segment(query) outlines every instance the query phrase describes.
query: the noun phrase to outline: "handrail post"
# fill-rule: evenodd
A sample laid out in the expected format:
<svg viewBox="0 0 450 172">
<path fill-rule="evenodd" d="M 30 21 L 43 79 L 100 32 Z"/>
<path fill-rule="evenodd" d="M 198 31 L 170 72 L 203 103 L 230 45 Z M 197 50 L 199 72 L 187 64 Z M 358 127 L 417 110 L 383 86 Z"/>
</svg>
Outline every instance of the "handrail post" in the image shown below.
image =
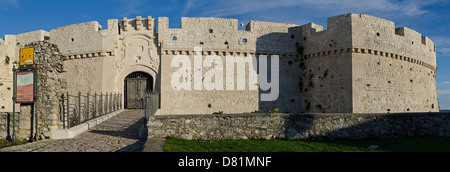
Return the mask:
<svg viewBox="0 0 450 172">
<path fill-rule="evenodd" d="M 79 117 L 78 122 L 80 125 L 81 123 L 81 92 L 79 92 L 78 97 L 78 119 Z"/>
<path fill-rule="evenodd" d="M 69 102 L 70 98 L 69 92 L 67 92 L 67 128 L 70 129 L 70 106 Z"/>
<path fill-rule="evenodd" d="M 65 97 L 63 92 L 61 99 L 62 99 L 61 105 L 63 106 L 59 106 L 62 108 L 62 115 L 63 129 L 66 129 L 65 118 L 66 114 L 65 113 L 65 106 L 64 101 Z"/>
<path fill-rule="evenodd" d="M 86 120 L 90 120 L 90 119 L 89 115 L 90 117 L 89 113 L 90 114 L 89 110 L 90 112 L 90 106 L 89 97 L 90 95 L 88 91 L 86 98 Z"/>
<path fill-rule="evenodd" d="M 96 104 L 97 100 L 97 94 L 95 91 L 94 98 L 94 102 L 93 107 L 94 105 L 93 110 L 94 110 L 93 115 L 95 119 L 97 115 L 97 108 Z"/>
<path fill-rule="evenodd" d="M 99 111 L 99 115 L 102 116 L 103 114 L 103 93 L 101 92 L 100 96 Z"/>
<path fill-rule="evenodd" d="M 113 100 L 114 96 L 112 92 L 110 98 L 110 113 L 113 112 Z"/>
<path fill-rule="evenodd" d="M 113 112 L 114 108 L 113 110 L 114 98 L 114 93 L 111 93 L 111 101 L 110 106 L 111 110 L 109 111 Z"/>
<path fill-rule="evenodd" d="M 115 93 L 115 110 L 118 110 L 118 93 Z"/>
<path fill-rule="evenodd" d="M 110 97 L 108 98 L 110 98 L 109 103 L 109 113 L 113 112 L 112 111 L 112 103 L 113 97 L 113 93 L 110 93 Z"/>
<path fill-rule="evenodd" d="M 118 110 L 117 103 L 118 98 L 117 97 L 117 93 L 114 93 L 115 97 L 114 95 L 114 111 Z"/>
<path fill-rule="evenodd" d="M 108 114 L 109 113 L 108 102 L 109 104 L 108 99 L 108 93 L 106 93 L 105 104 L 105 114 Z"/>
</svg>

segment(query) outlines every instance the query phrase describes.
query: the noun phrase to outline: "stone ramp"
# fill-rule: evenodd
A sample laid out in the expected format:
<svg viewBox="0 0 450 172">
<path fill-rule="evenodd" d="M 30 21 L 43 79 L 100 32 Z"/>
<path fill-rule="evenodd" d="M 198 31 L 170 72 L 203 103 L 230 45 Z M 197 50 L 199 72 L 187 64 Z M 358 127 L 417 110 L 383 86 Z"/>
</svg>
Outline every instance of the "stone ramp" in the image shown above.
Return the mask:
<svg viewBox="0 0 450 172">
<path fill-rule="evenodd" d="M 143 110 L 127 110 L 109 119 L 89 130 L 71 139 L 55 140 L 45 140 L 33 143 L 2 149 L 0 149 L 0 152 L 142 152 L 144 148 L 144 144 L 146 143 L 146 139 L 139 139 L 139 128 L 143 125 L 144 119 L 143 119 Z"/>
</svg>

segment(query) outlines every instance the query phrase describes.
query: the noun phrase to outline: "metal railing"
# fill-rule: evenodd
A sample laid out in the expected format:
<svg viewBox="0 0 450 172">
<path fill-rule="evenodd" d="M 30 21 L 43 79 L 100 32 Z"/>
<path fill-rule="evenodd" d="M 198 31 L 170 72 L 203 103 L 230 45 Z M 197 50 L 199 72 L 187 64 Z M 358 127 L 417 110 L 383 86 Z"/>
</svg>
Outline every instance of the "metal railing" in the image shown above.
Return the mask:
<svg viewBox="0 0 450 172">
<path fill-rule="evenodd" d="M 157 92 L 150 92 L 146 94 L 144 101 L 144 124 L 146 128 L 147 126 L 147 124 L 150 118 L 150 117 L 154 116 L 157 111 L 160 107 L 160 94 Z"/>
<path fill-rule="evenodd" d="M 86 95 L 82 95 L 80 92 L 76 95 L 71 95 L 67 92 L 61 96 L 60 106 L 61 114 L 60 119 L 63 124 L 63 129 L 69 129 L 80 124 L 90 120 L 116 111 L 122 109 L 122 94 L 116 93 L 108 93 L 104 94 L 102 93 L 98 94 L 96 93 L 92 94 L 88 93 Z"/>
</svg>

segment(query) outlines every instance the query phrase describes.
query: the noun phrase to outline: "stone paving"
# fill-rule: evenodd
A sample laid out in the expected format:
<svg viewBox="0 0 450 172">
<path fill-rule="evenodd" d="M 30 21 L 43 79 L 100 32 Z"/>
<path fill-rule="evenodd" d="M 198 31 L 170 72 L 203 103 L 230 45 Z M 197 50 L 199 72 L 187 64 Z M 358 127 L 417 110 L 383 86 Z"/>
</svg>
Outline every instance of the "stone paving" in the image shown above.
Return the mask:
<svg viewBox="0 0 450 172">
<path fill-rule="evenodd" d="M 56 140 L 44 140 L 29 144 L 2 149 L 1 148 L 0 152 L 142 152 L 146 141 L 145 139 L 138 139 L 138 133 L 139 129 L 143 124 L 143 111 L 137 110 L 135 111 L 127 110 L 106 121 L 72 139 Z"/>
</svg>

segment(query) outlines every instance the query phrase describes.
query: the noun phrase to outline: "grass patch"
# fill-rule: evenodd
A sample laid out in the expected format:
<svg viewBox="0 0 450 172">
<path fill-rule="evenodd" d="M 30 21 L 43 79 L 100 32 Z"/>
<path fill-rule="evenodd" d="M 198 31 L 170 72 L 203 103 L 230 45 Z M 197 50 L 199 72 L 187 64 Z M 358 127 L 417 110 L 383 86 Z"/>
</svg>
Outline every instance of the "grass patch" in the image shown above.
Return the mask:
<svg viewBox="0 0 450 172">
<path fill-rule="evenodd" d="M 350 140 L 344 140 L 308 141 L 299 141 L 277 140 L 244 140 L 234 141 L 230 140 L 214 141 L 190 141 L 171 138 L 166 139 L 166 143 L 164 147 L 164 152 L 450 152 L 450 138 L 434 137 L 425 137 L 423 138 L 407 138 L 385 139 Z M 368 147 L 372 145 L 378 145 L 380 148 L 376 150 L 369 150 Z"/>
<path fill-rule="evenodd" d="M 9 141 L 2 139 L 0 139 L 0 149 L 8 147 L 15 146 L 28 143 L 27 141 L 16 141 L 16 143 L 13 143 Z"/>
</svg>

